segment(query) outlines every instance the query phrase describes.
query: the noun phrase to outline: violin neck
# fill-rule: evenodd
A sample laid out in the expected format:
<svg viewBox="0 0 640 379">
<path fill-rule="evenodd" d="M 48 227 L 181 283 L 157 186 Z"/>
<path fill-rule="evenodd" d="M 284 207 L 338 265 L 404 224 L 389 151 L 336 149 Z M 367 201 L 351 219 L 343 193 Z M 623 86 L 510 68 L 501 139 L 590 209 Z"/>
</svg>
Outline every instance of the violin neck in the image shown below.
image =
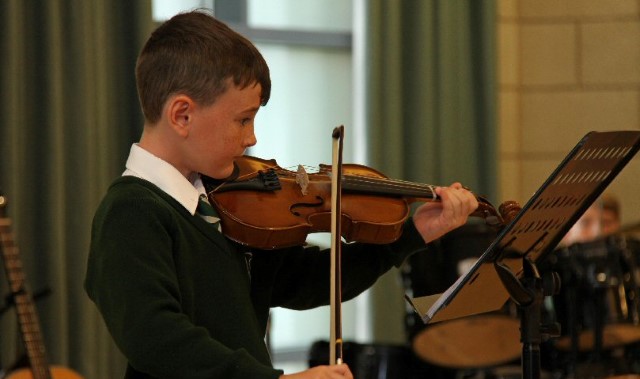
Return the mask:
<svg viewBox="0 0 640 379">
<path fill-rule="evenodd" d="M 401 197 L 406 199 L 410 202 L 417 201 L 440 201 L 439 197 L 435 192 L 435 186 L 404 181 L 374 178 L 376 177 L 354 176 L 347 175 L 343 177 L 343 190 L 360 193 L 380 196 Z M 471 216 L 484 218 L 489 225 L 499 227 L 504 226 L 505 222 L 502 216 L 489 201 L 482 197 L 476 196 L 478 203 L 478 207 L 471 215 Z M 505 207 L 506 211 L 516 215 L 520 208 L 517 203 L 513 202 L 515 206 Z"/>
<path fill-rule="evenodd" d="M 439 197 L 435 192 L 435 187 L 431 185 L 422 184 L 396 180 L 384 179 L 362 176 L 354 176 L 344 175 L 342 183 L 342 187 L 344 191 L 383 196 L 399 197 L 419 199 L 424 199 L 430 201 L 438 201 Z"/>
</svg>

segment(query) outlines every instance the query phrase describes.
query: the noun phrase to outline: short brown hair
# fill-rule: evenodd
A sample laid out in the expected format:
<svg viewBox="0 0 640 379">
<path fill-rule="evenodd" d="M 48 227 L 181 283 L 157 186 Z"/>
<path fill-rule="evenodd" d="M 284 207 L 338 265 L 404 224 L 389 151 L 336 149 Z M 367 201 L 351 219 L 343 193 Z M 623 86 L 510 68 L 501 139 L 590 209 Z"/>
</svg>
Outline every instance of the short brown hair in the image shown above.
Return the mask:
<svg viewBox="0 0 640 379">
<path fill-rule="evenodd" d="M 163 106 L 169 96 L 182 92 L 202 105 L 212 105 L 219 96 L 227 90 L 228 79 L 232 79 L 234 84 L 242 89 L 253 84 L 261 84 L 261 105 L 266 105 L 270 96 L 271 84 L 268 66 L 260 53 L 252 43 L 220 21 L 203 11 L 198 10 L 179 14 L 164 23 L 153 32 L 141 51 L 136 64 L 136 80 L 139 98 L 146 121 L 153 124 L 160 119 Z"/>
</svg>

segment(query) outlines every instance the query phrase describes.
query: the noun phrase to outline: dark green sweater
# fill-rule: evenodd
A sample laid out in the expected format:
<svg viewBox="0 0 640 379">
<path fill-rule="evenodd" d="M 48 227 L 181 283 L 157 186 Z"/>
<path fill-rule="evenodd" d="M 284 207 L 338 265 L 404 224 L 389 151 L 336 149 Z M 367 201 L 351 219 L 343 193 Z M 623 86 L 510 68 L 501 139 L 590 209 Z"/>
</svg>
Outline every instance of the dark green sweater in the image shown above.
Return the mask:
<svg viewBox="0 0 640 379">
<path fill-rule="evenodd" d="M 114 340 L 130 362 L 125 378 L 226 378 L 277 378 L 283 372 L 273 369 L 264 339 L 270 307 L 280 306 L 295 309 L 307 309 L 329 303 L 329 254 L 316 248 L 292 248 L 273 251 L 250 250 L 232 242 L 199 217 L 191 215 L 182 205 L 151 183 L 135 177 L 121 177 L 114 182 L 95 214 L 85 287 L 90 298 L 96 303 Z M 343 301 L 354 297 L 373 284 L 377 278 L 393 266 L 399 266 L 407 256 L 426 246 L 411 223 L 407 223 L 402 239 L 391 245 L 348 244 L 343 247 Z M 253 255 L 250 264 L 246 257 L 248 251 Z"/>
</svg>

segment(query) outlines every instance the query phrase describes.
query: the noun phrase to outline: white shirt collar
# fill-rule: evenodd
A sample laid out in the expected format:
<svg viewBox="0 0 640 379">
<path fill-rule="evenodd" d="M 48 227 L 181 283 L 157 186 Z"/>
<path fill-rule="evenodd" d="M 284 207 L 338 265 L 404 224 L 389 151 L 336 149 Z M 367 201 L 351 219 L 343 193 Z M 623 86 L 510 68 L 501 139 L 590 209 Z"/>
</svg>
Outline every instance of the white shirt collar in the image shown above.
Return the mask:
<svg viewBox="0 0 640 379">
<path fill-rule="evenodd" d="M 192 215 L 195 214 L 200 194 L 204 194 L 205 190 L 200 175 L 194 175 L 192 182 L 184 177 L 174 166 L 149 152 L 144 149 L 137 144 L 133 144 L 130 150 L 130 153 L 126 163 L 126 169 L 122 175 L 139 177 L 152 183 L 168 194 L 185 207 Z"/>
</svg>

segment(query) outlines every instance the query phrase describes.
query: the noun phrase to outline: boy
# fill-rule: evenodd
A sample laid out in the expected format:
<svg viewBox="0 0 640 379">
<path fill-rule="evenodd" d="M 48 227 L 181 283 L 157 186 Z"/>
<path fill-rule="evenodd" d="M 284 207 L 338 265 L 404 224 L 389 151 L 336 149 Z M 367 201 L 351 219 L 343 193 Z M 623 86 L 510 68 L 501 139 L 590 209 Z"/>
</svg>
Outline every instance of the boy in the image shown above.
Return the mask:
<svg viewBox="0 0 640 379">
<path fill-rule="evenodd" d="M 176 16 L 159 27 L 149 38 L 137 60 L 136 79 L 145 122 L 140 142 L 132 146 L 124 174 L 112 184 L 95 215 L 85 286 L 87 293 L 97 305 L 116 343 L 129 361 L 125 378 L 353 378 L 347 365 L 319 366 L 297 374 L 285 375 L 272 367 L 264 339 L 270 307 L 281 306 L 296 309 L 306 309 L 328 303 L 328 279 L 329 255 L 315 247 L 259 251 L 233 243 L 196 213 L 199 196 L 205 193 L 200 174 L 221 180 L 232 174 L 234 158 L 256 143 L 253 122 L 259 107 L 267 103 L 270 91 L 269 70 L 262 56 L 251 43 L 212 17 L 202 12 L 191 12 Z M 401 239 L 390 245 L 348 244 L 343 250 L 343 297 L 348 300 L 363 291 L 392 266 L 399 266 L 408 255 L 425 247 L 426 243 L 463 224 L 478 204 L 473 196 L 458 183 L 437 190 L 442 202 L 426 204 L 416 211 L 412 222 L 408 222 Z"/>
</svg>

